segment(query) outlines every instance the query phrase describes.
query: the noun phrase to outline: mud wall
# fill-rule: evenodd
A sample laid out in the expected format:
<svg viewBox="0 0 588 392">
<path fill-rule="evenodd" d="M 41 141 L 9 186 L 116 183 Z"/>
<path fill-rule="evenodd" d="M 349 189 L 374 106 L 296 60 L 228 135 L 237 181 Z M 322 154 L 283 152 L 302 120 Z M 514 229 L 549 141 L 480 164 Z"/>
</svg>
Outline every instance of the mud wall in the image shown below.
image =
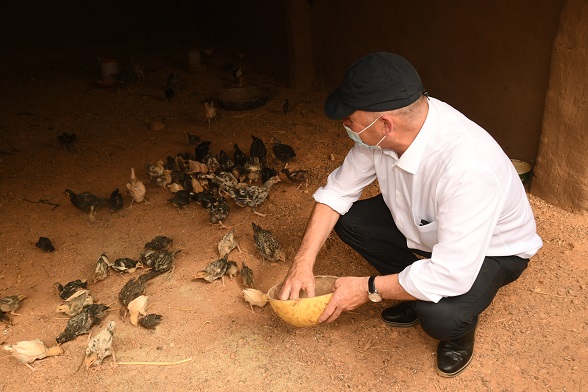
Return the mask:
<svg viewBox="0 0 588 392">
<path fill-rule="evenodd" d="M 569 210 L 586 212 L 588 208 L 588 139 L 586 132 L 588 121 L 588 80 L 587 76 L 588 42 L 588 2 L 584 0 L 568 0 L 562 13 L 560 27 L 554 44 L 550 79 L 546 97 L 544 119 L 539 152 L 532 189 L 534 193 L 545 200 Z"/>
</svg>

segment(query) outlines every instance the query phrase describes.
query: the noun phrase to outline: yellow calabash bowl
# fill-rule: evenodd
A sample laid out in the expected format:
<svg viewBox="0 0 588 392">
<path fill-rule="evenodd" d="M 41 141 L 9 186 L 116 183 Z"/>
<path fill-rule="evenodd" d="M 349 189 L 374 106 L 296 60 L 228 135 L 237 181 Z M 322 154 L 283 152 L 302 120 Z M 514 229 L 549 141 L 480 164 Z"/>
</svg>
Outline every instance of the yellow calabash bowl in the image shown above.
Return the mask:
<svg viewBox="0 0 588 392">
<path fill-rule="evenodd" d="M 337 276 L 315 276 L 315 292 L 316 296 L 311 298 L 305 297 L 305 292 L 301 291 L 301 298 L 294 300 L 279 300 L 278 297 L 281 290 L 281 283 L 274 286 L 267 293 L 270 305 L 274 312 L 283 320 L 289 324 L 298 327 L 310 327 L 318 324 L 317 320 L 324 310 L 333 293 L 332 288 Z"/>
</svg>

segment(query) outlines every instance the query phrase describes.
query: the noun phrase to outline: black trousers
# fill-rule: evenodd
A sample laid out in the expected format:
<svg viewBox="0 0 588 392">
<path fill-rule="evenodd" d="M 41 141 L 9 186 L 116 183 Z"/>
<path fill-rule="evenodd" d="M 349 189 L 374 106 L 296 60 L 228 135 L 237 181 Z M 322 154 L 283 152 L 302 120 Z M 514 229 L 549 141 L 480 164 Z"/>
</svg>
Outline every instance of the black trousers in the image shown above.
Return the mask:
<svg viewBox="0 0 588 392">
<path fill-rule="evenodd" d="M 516 280 L 527 267 L 528 260 L 515 256 L 487 256 L 473 285 L 467 293 L 454 297 L 443 298 L 438 303 L 417 300 L 416 308 L 422 328 L 429 335 L 438 340 L 453 340 L 466 334 L 476 327 L 479 314 L 488 307 L 501 287 Z M 430 258 L 430 253 L 408 248 L 405 237 L 398 229 L 382 196 L 379 195 L 373 198 L 357 201 L 346 214 L 340 217 L 334 229 L 341 240 L 353 248 L 383 275 L 398 273 L 418 259 L 415 254 Z"/>
</svg>

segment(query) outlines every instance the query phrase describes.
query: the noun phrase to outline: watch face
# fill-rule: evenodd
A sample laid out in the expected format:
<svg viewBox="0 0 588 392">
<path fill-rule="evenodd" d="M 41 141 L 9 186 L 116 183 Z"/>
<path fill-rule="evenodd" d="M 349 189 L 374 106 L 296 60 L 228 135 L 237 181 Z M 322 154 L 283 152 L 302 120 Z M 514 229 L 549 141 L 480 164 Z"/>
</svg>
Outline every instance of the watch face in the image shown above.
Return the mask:
<svg viewBox="0 0 588 392">
<path fill-rule="evenodd" d="M 382 300 L 381 296 L 377 293 L 369 293 L 368 296 L 369 300 L 373 302 L 381 302 Z"/>
</svg>

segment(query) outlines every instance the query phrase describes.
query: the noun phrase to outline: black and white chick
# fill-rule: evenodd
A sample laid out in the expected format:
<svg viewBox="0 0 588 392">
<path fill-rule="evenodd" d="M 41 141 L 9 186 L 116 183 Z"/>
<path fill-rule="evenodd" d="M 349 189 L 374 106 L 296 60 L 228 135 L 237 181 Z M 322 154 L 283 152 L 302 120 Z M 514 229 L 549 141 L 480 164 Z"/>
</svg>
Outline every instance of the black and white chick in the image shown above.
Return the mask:
<svg viewBox="0 0 588 392">
<path fill-rule="evenodd" d="M 93 282 L 96 283 L 99 281 L 105 280 L 108 276 L 110 267 L 112 266 L 112 264 L 106 254 L 107 253 L 102 253 L 98 260 L 97 260 L 93 277 Z"/>
<path fill-rule="evenodd" d="M 117 271 L 123 273 L 134 273 L 137 269 L 142 267 L 142 263 L 138 260 L 134 260 L 130 258 L 122 257 L 124 258 L 117 258 L 112 264 L 112 268 Z"/>
<path fill-rule="evenodd" d="M 67 300 L 72 295 L 79 290 L 86 289 L 87 287 L 87 282 L 85 279 L 83 280 L 78 279 L 73 281 L 68 282 L 65 286 L 57 282 L 54 285 L 58 292 L 59 296 L 62 300 Z"/>
</svg>

